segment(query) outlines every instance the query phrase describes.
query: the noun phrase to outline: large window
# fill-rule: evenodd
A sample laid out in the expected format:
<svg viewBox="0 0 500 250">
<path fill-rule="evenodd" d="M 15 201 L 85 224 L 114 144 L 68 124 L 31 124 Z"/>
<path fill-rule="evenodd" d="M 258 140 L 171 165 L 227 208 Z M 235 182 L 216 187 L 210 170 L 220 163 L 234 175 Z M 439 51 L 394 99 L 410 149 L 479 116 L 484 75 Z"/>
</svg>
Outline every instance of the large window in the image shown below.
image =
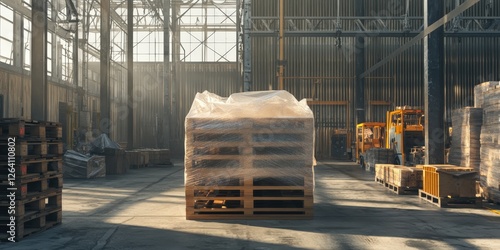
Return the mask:
<svg viewBox="0 0 500 250">
<path fill-rule="evenodd" d="M 7 7 L 2 3 L 0 3 L 0 58 L 0 62 L 12 65 L 13 63 L 13 37 L 14 39 L 13 30 L 14 28 L 12 20 L 13 20 L 13 11 L 11 8 Z"/>
</svg>

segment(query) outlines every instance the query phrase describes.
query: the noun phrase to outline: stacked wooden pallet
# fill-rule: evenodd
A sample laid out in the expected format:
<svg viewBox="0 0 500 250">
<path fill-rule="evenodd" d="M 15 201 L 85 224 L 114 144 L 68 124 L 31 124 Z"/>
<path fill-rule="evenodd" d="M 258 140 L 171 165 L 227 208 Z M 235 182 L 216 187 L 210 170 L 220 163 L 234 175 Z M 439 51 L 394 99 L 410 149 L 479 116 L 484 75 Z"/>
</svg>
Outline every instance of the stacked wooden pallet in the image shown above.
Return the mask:
<svg viewBox="0 0 500 250">
<path fill-rule="evenodd" d="M 30 234 L 47 229 L 61 223 L 62 211 L 62 159 L 63 149 L 61 124 L 57 123 L 17 119 L 1 119 L 0 124 L 0 196 L 9 198 L 0 200 L 0 241 L 17 241 Z"/>
<path fill-rule="evenodd" d="M 390 190 L 398 194 L 416 194 L 422 186 L 422 169 L 417 168 L 398 165 L 386 164 L 375 164 L 375 181 L 383 185 Z"/>
<path fill-rule="evenodd" d="M 417 167 L 423 169 L 423 188 L 419 192 L 419 196 L 420 198 L 440 207 L 480 207 L 482 199 L 476 196 L 476 188 L 477 172 L 472 168 L 461 167 L 453 165 L 418 165 Z"/>
<path fill-rule="evenodd" d="M 453 129 L 452 142 L 448 159 L 449 164 L 473 168 L 479 172 L 480 162 L 480 138 L 483 115 L 483 108 L 478 108 L 467 107 L 460 109 L 454 110 L 452 114 L 452 121 Z"/>
<path fill-rule="evenodd" d="M 205 96 L 198 96 L 196 101 L 186 119 L 185 189 L 186 195 L 186 219 L 311 219 L 313 214 L 313 135 L 314 129 L 312 113 L 305 103 L 302 107 L 289 93 L 281 92 L 248 93 L 230 97 L 234 100 L 240 98 L 245 101 L 244 105 L 226 104 L 199 106 Z M 262 106 L 265 111 L 254 112 L 247 107 L 262 104 L 254 100 L 256 96 L 263 97 L 262 101 L 270 100 L 274 102 Z M 293 112 L 278 113 L 292 107 L 306 114 L 301 116 Z M 283 99 L 291 96 L 289 104 L 280 103 Z M 216 110 L 202 110 L 207 107 L 217 107 Z M 268 113 L 263 117 L 259 117 L 264 113 Z"/>
<path fill-rule="evenodd" d="M 480 169 L 480 181 L 485 197 L 500 204 L 500 119 L 500 82 L 490 82 L 476 86 L 475 91 L 482 93 L 481 98 L 478 102 L 482 101 L 482 107 L 484 111 L 483 116 L 483 125 L 481 129 L 481 143 L 480 156 L 481 160 Z"/>
</svg>

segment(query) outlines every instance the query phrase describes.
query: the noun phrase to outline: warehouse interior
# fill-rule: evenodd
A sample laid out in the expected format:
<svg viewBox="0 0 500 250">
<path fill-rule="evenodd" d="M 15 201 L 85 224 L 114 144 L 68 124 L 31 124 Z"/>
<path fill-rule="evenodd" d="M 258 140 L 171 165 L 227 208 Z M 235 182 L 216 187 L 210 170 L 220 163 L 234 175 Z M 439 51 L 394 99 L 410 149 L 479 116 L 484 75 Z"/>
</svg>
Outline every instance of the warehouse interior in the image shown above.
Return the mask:
<svg viewBox="0 0 500 250">
<path fill-rule="evenodd" d="M 490 0 L 17 0 L 0 0 L 0 124 L 2 157 L 10 152 L 9 138 L 17 138 L 15 166 L 11 168 L 10 158 L 0 158 L 1 224 L 15 221 L 17 226 L 1 228 L 1 241 L 0 249 L 159 249 L 208 249 L 376 249 L 384 247 L 411 249 L 497 249 L 500 245 L 500 83 L 500 3 Z M 370 122 L 382 127 L 379 143 L 364 147 L 365 128 Z M 16 194 L 15 220 L 10 220 L 8 180 L 29 192 Z M 427 189 L 431 174 L 439 179 L 437 193 L 452 187 L 463 194 L 437 195 Z M 398 109 L 410 124 L 410 115 L 418 114 L 418 128 L 389 117 Z M 391 126 L 419 136 L 399 140 L 391 138 Z M 420 183 L 415 186 L 393 184 L 396 174 Z M 16 180 L 10 178 L 9 169 L 16 169 Z M 264 172 L 263 186 L 255 184 Z M 467 187 L 474 194 L 462 196 Z M 208 201 L 198 210 L 199 200 Z M 82 176 L 76 174 L 85 165 Z M 412 139 L 416 144 L 406 147 Z"/>
</svg>

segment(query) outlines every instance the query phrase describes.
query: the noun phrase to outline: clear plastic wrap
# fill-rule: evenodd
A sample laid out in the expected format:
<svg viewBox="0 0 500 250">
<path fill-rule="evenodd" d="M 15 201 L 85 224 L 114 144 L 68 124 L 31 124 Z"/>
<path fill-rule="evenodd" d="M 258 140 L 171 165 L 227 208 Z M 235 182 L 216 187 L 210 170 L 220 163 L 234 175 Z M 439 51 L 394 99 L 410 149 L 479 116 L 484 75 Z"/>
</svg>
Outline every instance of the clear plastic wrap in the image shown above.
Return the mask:
<svg viewBox="0 0 500 250">
<path fill-rule="evenodd" d="M 480 177 L 481 185 L 487 198 L 494 200 L 496 202 L 500 202 L 500 84 L 495 88 L 491 88 L 487 91 L 483 92 L 483 102 L 482 107 L 484 111 L 483 114 L 483 123 L 481 130 L 480 143 L 481 141 L 480 156 L 481 160 L 480 167 Z"/>
<path fill-rule="evenodd" d="M 120 147 L 117 143 L 113 141 L 105 134 L 102 134 L 96 138 L 95 139 L 95 140 L 90 143 L 90 152 L 91 154 L 104 155 L 105 148 L 120 149 Z"/>
<path fill-rule="evenodd" d="M 185 142 L 185 165 L 186 215 L 188 219 L 240 218 L 249 217 L 255 218 L 298 217 L 312 217 L 313 192 L 314 138 L 314 117 L 305 100 L 298 102 L 293 95 L 285 91 L 271 91 L 236 93 L 225 99 L 206 91 L 196 95 L 192 107 L 185 120 L 186 137 Z"/>
<path fill-rule="evenodd" d="M 480 142 L 481 126 L 483 122 L 483 111 L 481 108 L 465 107 L 465 108 L 454 110 L 452 113 L 452 121 L 453 131 L 450 151 L 449 156 L 449 163 L 454 165 L 473 168 L 479 172 L 480 162 Z"/>
</svg>

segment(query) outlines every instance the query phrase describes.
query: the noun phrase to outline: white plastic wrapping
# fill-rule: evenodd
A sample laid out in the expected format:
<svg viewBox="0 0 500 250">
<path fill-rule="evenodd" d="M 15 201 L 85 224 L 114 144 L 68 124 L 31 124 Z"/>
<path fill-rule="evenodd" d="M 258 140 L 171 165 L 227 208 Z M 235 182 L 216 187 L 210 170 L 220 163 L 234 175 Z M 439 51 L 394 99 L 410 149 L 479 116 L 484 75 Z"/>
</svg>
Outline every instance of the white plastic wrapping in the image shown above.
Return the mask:
<svg viewBox="0 0 500 250">
<path fill-rule="evenodd" d="M 452 120 L 453 132 L 449 158 L 449 163 L 454 165 L 473 168 L 479 172 L 480 162 L 480 142 L 481 126 L 483 122 L 483 111 L 481 108 L 465 107 L 465 108 L 454 110 L 452 113 Z"/>
<path fill-rule="evenodd" d="M 230 216 L 260 216 L 268 214 L 288 214 L 292 211 L 300 216 L 311 216 L 313 199 L 314 131 L 314 117 L 305 100 L 299 102 L 287 91 L 271 91 L 236 93 L 226 99 L 206 91 L 196 95 L 192 107 L 185 120 L 186 137 L 185 142 L 185 177 L 187 218 L 197 219 L 196 214 L 226 214 Z"/>
<path fill-rule="evenodd" d="M 480 155 L 481 162 L 480 165 L 480 177 L 481 185 L 487 198 L 494 200 L 496 202 L 500 202 L 500 84 L 495 84 L 492 82 L 476 85 L 475 90 L 476 94 L 481 92 L 483 115 L 483 123 L 481 129 L 480 144 L 481 142 Z M 486 85 L 488 88 L 484 89 Z"/>
</svg>

